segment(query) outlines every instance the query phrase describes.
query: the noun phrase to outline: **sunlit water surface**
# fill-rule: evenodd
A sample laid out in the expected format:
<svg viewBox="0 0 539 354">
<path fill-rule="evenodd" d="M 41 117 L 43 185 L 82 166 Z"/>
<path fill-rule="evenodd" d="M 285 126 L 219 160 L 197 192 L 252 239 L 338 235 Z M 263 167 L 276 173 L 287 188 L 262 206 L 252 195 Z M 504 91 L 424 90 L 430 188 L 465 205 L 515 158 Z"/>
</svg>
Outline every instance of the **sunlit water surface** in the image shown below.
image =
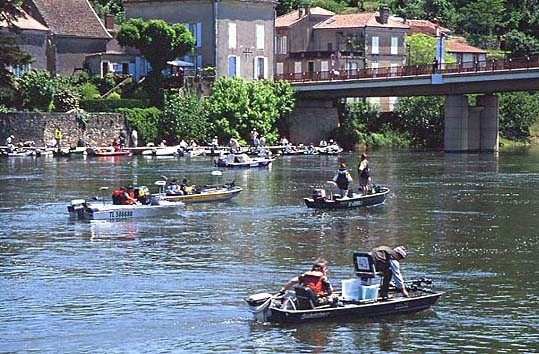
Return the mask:
<svg viewBox="0 0 539 354">
<path fill-rule="evenodd" d="M 539 244 L 539 148 L 488 154 L 468 155 L 407 151 L 370 151 L 374 181 L 392 188 L 385 205 L 365 209 L 325 212 L 307 209 L 301 200 L 315 188 L 326 188 L 340 161 L 356 167 L 357 155 L 347 154 L 337 157 L 301 156 L 279 158 L 270 169 L 226 171 L 218 182 L 209 174 L 213 169 L 211 158 L 149 159 L 140 157 L 112 159 L 0 159 L 0 353 L 87 353 L 252 352 L 260 353 L 455 352 L 538 352 L 539 335 L 539 273 L 537 263 Z M 343 322 L 337 321 L 283 326 L 255 323 L 242 299 L 255 292 L 276 292 L 289 278 L 308 269 L 311 261 L 321 254 L 330 261 L 330 277 L 338 289 L 342 279 L 353 278 L 352 250 L 368 250 L 380 244 L 394 245 L 405 244 L 411 253 L 402 265 L 406 278 L 429 276 L 435 281 L 434 287 L 447 292 L 433 308 L 417 314 Z M 151 186 L 161 175 L 190 178 L 193 183 L 204 184 L 233 180 L 245 190 L 230 202 L 187 206 L 177 217 L 118 222 L 84 222 L 67 220 L 66 206 L 71 199 L 98 196 L 101 185 L 112 188 L 130 183 Z"/>
</svg>

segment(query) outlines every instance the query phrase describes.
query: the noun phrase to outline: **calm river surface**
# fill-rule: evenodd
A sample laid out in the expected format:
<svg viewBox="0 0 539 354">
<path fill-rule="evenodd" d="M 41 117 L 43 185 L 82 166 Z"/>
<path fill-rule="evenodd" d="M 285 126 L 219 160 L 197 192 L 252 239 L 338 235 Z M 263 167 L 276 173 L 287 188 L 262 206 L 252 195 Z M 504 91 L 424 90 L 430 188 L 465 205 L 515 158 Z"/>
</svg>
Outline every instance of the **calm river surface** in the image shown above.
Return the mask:
<svg viewBox="0 0 539 354">
<path fill-rule="evenodd" d="M 385 205 L 367 209 L 327 212 L 306 209 L 302 200 L 315 187 L 329 187 L 323 182 L 332 178 L 340 161 L 355 167 L 358 155 L 346 154 L 339 157 L 305 156 L 279 158 L 270 169 L 224 171 L 222 182 L 234 179 L 244 190 L 237 198 L 225 203 L 188 206 L 177 218 L 161 218 L 124 222 L 74 222 L 67 219 L 66 206 L 71 199 L 95 196 L 102 185 L 112 188 L 130 183 L 151 186 L 162 175 L 189 179 L 197 184 L 213 183 L 211 158 L 149 159 L 140 157 L 111 159 L 1 159 L 0 166 L 0 353 L 201 353 L 206 352 L 243 353 L 473 352 L 539 352 L 539 268 L 537 264 L 539 243 L 539 148 L 492 153 L 467 155 L 408 151 L 375 151 L 369 152 L 374 181 L 392 188 Z M 284 326 L 255 323 L 242 299 L 254 292 L 276 292 L 289 278 L 306 270 L 317 256 L 324 255 L 330 262 L 329 275 L 338 289 L 342 279 L 353 278 L 352 250 L 368 250 L 377 245 L 406 245 L 410 254 L 402 265 L 406 279 L 427 276 L 434 280 L 434 288 L 448 291 L 432 309 L 416 314 L 377 319 Z"/>
</svg>

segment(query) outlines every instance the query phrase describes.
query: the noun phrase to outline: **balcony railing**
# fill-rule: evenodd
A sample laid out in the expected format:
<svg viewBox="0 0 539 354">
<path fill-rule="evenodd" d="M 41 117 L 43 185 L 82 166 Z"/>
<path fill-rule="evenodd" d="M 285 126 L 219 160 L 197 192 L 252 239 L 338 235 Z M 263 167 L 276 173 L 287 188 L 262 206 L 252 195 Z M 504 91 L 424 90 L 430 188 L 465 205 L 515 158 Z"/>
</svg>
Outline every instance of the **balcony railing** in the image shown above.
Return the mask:
<svg viewBox="0 0 539 354">
<path fill-rule="evenodd" d="M 393 77 L 410 77 L 424 75 L 441 74 L 491 72 L 505 70 L 518 70 L 534 68 L 539 68 L 539 56 L 530 57 L 501 59 L 489 59 L 482 61 L 478 61 L 448 64 L 439 65 L 433 64 L 407 66 L 376 68 L 322 71 L 295 73 L 291 73 L 275 75 L 275 80 L 283 80 L 291 82 L 330 81 L 337 81 L 357 79 L 392 78 Z"/>
</svg>

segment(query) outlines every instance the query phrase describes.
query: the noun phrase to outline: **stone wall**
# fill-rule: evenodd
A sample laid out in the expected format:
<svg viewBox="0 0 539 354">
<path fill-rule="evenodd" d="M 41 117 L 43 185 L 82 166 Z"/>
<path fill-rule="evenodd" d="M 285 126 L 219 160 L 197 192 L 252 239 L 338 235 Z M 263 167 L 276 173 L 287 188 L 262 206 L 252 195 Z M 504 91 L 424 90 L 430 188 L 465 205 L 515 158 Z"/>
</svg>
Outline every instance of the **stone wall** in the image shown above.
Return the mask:
<svg viewBox="0 0 539 354">
<path fill-rule="evenodd" d="M 75 146 L 80 139 L 82 139 L 91 145 L 102 146 L 107 146 L 118 136 L 121 129 L 125 128 L 123 115 L 115 113 L 84 113 L 82 116 L 75 113 L 45 113 L 14 112 L 10 113 L 0 113 L 0 144 L 3 144 L 7 136 L 14 135 L 14 142 L 33 140 L 37 146 L 45 146 L 48 141 L 53 137 L 56 129 L 60 129 L 62 135 L 61 146 Z"/>
</svg>

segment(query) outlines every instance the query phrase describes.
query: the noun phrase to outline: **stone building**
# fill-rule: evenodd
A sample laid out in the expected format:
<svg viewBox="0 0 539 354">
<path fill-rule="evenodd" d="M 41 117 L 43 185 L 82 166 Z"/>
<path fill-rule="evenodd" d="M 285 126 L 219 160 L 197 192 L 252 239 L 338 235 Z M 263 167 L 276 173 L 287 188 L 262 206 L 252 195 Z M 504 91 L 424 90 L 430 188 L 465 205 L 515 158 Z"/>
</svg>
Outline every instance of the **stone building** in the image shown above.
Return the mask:
<svg viewBox="0 0 539 354">
<path fill-rule="evenodd" d="M 105 51 L 107 42 L 112 38 L 105 29 L 102 23 L 87 0 L 63 0 L 59 1 L 45 0 L 24 0 L 22 6 L 29 18 L 25 21 L 34 23 L 32 28 L 24 29 L 20 41 L 21 47 L 32 55 L 33 61 L 32 68 L 48 70 L 53 75 L 71 75 L 75 71 L 83 67 L 86 55 Z M 36 26 L 37 22 L 41 26 Z"/>
<path fill-rule="evenodd" d="M 203 67 L 215 67 L 216 76 L 241 77 L 249 80 L 265 78 L 272 78 L 274 74 L 273 64 L 274 50 L 275 0 L 223 0 L 219 1 L 211 0 L 168 0 L 164 1 L 152 0 L 123 0 L 126 19 L 135 18 L 140 18 L 144 20 L 161 19 L 169 23 L 182 23 L 186 25 L 196 40 L 194 51 L 183 58 L 176 58 L 194 64 L 193 69 L 197 75 Z"/>
</svg>

